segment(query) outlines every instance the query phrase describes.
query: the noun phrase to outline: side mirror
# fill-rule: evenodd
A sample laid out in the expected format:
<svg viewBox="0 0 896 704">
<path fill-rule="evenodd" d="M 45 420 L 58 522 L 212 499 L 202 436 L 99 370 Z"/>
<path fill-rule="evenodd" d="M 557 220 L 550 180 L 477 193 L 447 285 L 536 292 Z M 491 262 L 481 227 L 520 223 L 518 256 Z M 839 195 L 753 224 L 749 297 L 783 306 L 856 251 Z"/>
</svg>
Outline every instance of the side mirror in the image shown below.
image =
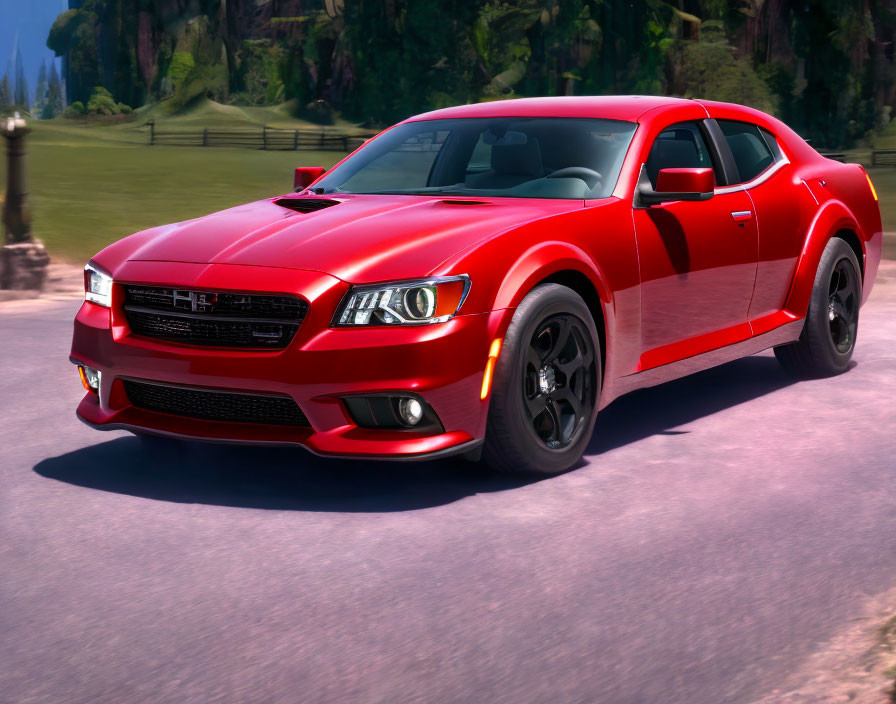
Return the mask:
<svg viewBox="0 0 896 704">
<path fill-rule="evenodd" d="M 669 168 L 660 170 L 657 179 L 656 188 L 653 187 L 647 175 L 646 169 L 643 165 L 638 183 L 637 194 L 638 205 L 644 207 L 670 201 L 702 201 L 712 198 L 715 185 L 714 171 L 710 168 Z"/>
<path fill-rule="evenodd" d="M 326 170 L 322 167 L 298 167 L 295 169 L 294 182 L 295 191 L 303 190 L 309 186 L 324 174 Z"/>
</svg>

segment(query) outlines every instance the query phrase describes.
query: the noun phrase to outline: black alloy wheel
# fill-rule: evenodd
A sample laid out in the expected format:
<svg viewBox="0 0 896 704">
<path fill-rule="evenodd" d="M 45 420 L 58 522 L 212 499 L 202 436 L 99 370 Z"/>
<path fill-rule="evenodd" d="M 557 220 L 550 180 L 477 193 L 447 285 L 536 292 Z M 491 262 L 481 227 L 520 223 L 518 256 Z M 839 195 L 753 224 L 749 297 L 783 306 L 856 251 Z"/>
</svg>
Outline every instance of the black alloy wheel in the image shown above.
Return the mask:
<svg viewBox="0 0 896 704">
<path fill-rule="evenodd" d="M 579 462 L 591 438 L 596 417 L 601 381 L 600 342 L 592 314 L 582 298 L 570 288 L 557 284 L 542 284 L 533 289 L 518 306 L 504 338 L 493 379 L 483 457 L 492 468 L 502 472 L 533 474 L 555 474 L 568 470 Z"/>
<path fill-rule="evenodd" d="M 830 332 L 832 341 L 838 353 L 843 354 L 849 353 L 855 343 L 859 306 L 859 286 L 854 268 L 847 258 L 842 258 L 836 263 L 830 280 L 829 291 L 828 318 L 830 322 Z"/>
<path fill-rule="evenodd" d="M 819 378 L 841 373 L 848 369 L 856 344 L 862 292 L 861 269 L 855 253 L 846 241 L 835 236 L 827 244 L 820 259 L 804 325 L 798 341 L 774 348 L 775 355 L 786 371 L 800 378 Z"/>
<path fill-rule="evenodd" d="M 528 419 L 534 434 L 550 449 L 566 448 L 573 441 L 593 412 L 594 400 L 594 350 L 590 342 L 590 336 L 582 321 L 570 314 L 559 314 L 546 319 L 538 326 L 527 347 L 522 382 L 522 391 Z"/>
</svg>

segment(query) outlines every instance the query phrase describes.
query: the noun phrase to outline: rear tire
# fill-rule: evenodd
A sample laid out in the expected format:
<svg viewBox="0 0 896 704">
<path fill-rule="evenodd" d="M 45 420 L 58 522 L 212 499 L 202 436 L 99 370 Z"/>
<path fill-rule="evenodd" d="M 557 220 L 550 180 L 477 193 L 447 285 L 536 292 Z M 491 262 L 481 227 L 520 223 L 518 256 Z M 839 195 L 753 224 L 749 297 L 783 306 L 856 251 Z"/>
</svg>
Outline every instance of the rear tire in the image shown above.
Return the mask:
<svg viewBox="0 0 896 704">
<path fill-rule="evenodd" d="M 852 249 L 844 240 L 834 237 L 827 243 L 818 267 L 804 327 L 798 341 L 774 348 L 775 356 L 786 371 L 799 378 L 820 378 L 838 374 L 847 370 L 855 347 L 858 328 L 859 309 L 862 296 L 862 283 L 859 264 Z"/>
<path fill-rule="evenodd" d="M 506 333 L 495 371 L 483 456 L 489 466 L 500 472 L 550 475 L 566 471 L 579 462 L 593 432 L 601 379 L 599 338 L 590 311 L 580 296 L 567 287 L 555 284 L 544 284 L 535 288 L 521 302 Z"/>
</svg>

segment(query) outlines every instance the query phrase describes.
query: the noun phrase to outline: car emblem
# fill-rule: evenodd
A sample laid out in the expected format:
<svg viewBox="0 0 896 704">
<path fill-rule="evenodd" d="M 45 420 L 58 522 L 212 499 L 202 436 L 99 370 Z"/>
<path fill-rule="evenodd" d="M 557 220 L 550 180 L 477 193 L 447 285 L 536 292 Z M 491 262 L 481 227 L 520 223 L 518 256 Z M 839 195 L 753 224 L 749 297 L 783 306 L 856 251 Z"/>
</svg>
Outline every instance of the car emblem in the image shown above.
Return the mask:
<svg viewBox="0 0 896 704">
<path fill-rule="evenodd" d="M 179 307 L 178 304 L 185 304 L 184 307 L 188 306 L 192 312 L 209 313 L 213 311 L 218 298 L 217 294 L 182 290 L 177 290 L 173 291 L 174 307 Z"/>
<path fill-rule="evenodd" d="M 217 301 L 217 294 L 211 293 L 192 292 L 192 311 L 197 312 L 208 313 L 212 312 Z"/>
</svg>

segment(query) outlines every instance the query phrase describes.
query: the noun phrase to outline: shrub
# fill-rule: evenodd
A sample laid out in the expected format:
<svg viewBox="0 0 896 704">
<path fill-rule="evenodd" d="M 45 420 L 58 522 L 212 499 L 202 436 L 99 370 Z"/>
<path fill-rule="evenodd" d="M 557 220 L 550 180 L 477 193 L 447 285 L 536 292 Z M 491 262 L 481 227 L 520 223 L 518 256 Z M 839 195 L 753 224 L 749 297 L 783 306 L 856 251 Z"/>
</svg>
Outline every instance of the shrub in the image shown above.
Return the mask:
<svg viewBox="0 0 896 704">
<path fill-rule="evenodd" d="M 91 114 L 114 115 L 120 112 L 118 105 L 113 98 L 110 92 L 104 88 L 99 86 L 94 88 L 91 96 L 86 106 L 86 111 Z"/>
<path fill-rule="evenodd" d="M 64 115 L 67 117 L 82 117 L 85 113 L 85 108 L 84 104 L 80 101 L 75 101 L 68 106 L 65 111 Z"/>
</svg>

